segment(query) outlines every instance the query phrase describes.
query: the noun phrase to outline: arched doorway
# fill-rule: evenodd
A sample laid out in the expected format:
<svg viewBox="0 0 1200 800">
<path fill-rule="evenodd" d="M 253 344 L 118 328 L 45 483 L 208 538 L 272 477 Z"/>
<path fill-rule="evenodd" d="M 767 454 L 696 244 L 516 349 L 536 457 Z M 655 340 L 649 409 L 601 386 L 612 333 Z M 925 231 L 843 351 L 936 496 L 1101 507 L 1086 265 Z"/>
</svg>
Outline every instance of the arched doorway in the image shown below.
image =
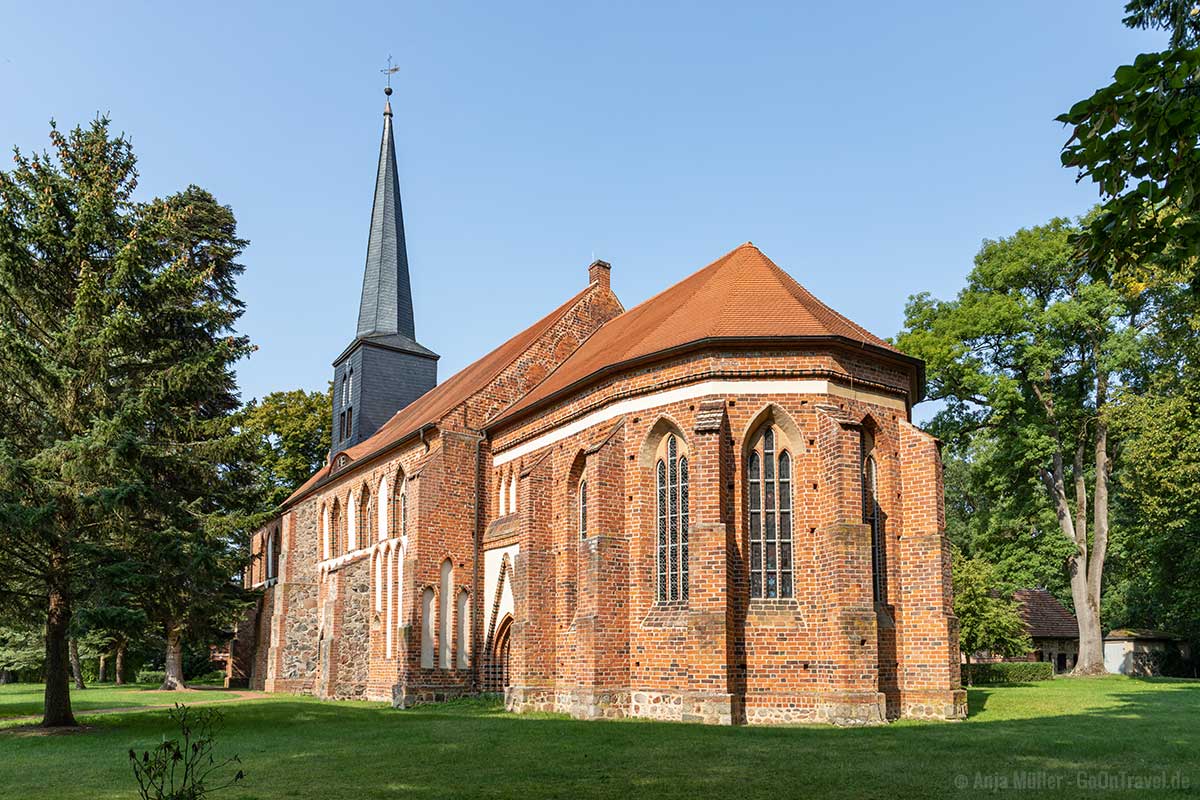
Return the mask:
<svg viewBox="0 0 1200 800">
<path fill-rule="evenodd" d="M 484 675 L 483 688 L 484 692 L 503 693 L 509 684 L 509 665 L 512 619 L 511 615 L 506 615 L 497 627 Z"/>
</svg>

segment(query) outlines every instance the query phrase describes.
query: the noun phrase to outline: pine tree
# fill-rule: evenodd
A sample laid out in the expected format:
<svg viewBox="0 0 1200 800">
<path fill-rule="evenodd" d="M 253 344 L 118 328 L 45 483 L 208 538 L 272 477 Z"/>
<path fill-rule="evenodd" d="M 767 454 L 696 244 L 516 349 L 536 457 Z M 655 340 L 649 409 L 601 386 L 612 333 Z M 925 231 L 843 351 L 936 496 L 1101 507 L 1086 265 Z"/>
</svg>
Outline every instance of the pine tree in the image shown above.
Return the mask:
<svg viewBox="0 0 1200 800">
<path fill-rule="evenodd" d="M 218 467 L 232 440 L 228 415 L 238 405 L 231 365 L 252 350 L 232 329 L 243 309 L 235 294 L 236 258 L 246 243 L 237 238 L 232 213 L 195 186 L 165 200 L 134 202 L 137 179 L 133 149 L 125 137 L 111 137 L 106 118 L 64 135 L 51 125 L 54 154 L 14 155 L 15 169 L 0 175 L 0 370 L 5 376 L 0 395 L 0 604 L 40 613 L 45 618 L 46 642 L 44 726 L 74 725 L 68 685 L 68 639 L 76 597 L 108 550 L 138 541 L 140 532 L 196 531 L 217 511 L 203 494 L 219 485 Z"/>
<path fill-rule="evenodd" d="M 246 601 L 231 579 L 244 565 L 247 528 L 257 520 L 246 508 L 241 476 L 249 450 L 234 428 L 238 400 L 232 364 L 249 350 L 245 340 L 228 335 L 243 309 L 234 292 L 234 280 L 243 268 L 235 261 L 246 243 L 237 237 L 234 215 L 205 191 L 192 187 L 178 195 L 149 205 L 143 217 L 155 243 L 153 261 L 162 265 L 147 288 L 154 298 L 155 328 L 170 333 L 149 338 L 143 353 L 157 369 L 142 383 L 130 422 L 129 459 L 139 487 L 139 517 L 122 532 L 121 544 L 143 571 L 135 603 L 162 634 L 167 644 L 165 690 L 183 687 L 182 650 L 187 635 L 228 635 L 234 617 Z"/>
</svg>

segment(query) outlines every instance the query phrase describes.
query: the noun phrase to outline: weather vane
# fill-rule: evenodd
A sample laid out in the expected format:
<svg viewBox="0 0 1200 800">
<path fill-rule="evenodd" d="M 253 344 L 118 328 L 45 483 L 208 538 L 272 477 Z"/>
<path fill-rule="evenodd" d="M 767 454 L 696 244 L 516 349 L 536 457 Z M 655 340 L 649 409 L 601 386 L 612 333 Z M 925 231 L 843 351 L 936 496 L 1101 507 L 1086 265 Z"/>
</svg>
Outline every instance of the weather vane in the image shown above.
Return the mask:
<svg viewBox="0 0 1200 800">
<path fill-rule="evenodd" d="M 389 54 L 387 61 L 387 67 L 379 71 L 387 76 L 387 85 L 385 89 L 385 94 L 389 96 L 392 94 L 392 89 L 390 85 L 390 80 L 391 76 L 399 71 L 399 66 L 392 66 L 392 56 Z"/>
</svg>

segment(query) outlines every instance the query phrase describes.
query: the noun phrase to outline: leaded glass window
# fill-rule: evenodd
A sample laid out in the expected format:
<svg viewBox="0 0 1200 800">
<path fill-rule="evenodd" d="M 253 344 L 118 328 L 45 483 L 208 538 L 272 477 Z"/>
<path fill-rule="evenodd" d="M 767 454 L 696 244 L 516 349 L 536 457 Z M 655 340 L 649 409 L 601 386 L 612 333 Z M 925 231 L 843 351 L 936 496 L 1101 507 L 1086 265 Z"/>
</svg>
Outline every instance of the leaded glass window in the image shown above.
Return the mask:
<svg viewBox="0 0 1200 800">
<path fill-rule="evenodd" d="M 869 526 L 871 534 L 871 546 L 873 581 L 873 598 L 875 602 L 886 602 L 887 589 L 886 578 L 886 556 L 882 514 L 878 500 L 878 491 L 877 466 L 873 457 L 866 457 L 863 466 L 863 505 L 864 523 Z"/>
<path fill-rule="evenodd" d="M 663 456 L 656 463 L 657 531 L 657 597 L 658 601 L 671 601 L 686 600 L 688 596 L 688 538 L 689 522 L 688 499 L 688 461 L 686 456 L 681 454 L 677 436 L 668 435 Z"/>
<path fill-rule="evenodd" d="M 659 460 L 656 468 L 657 502 L 657 593 L 659 602 L 667 599 L 667 586 L 668 582 L 667 563 L 667 470 L 664 460 Z"/>
<path fill-rule="evenodd" d="M 580 539 L 587 538 L 587 481 L 581 481 L 579 488 L 579 527 Z"/>
<path fill-rule="evenodd" d="M 688 561 L 689 505 L 688 474 L 688 461 L 687 457 L 680 457 L 679 462 L 680 485 L 679 483 L 680 503 L 679 530 L 680 548 L 680 594 L 683 599 L 688 598 L 689 580 Z"/>
<path fill-rule="evenodd" d="M 750 553 L 750 596 L 757 598 L 784 598 L 793 596 L 793 570 L 792 461 L 789 452 L 778 443 L 775 429 L 768 424 L 759 435 L 748 457 L 747 472 L 748 521 Z"/>
</svg>

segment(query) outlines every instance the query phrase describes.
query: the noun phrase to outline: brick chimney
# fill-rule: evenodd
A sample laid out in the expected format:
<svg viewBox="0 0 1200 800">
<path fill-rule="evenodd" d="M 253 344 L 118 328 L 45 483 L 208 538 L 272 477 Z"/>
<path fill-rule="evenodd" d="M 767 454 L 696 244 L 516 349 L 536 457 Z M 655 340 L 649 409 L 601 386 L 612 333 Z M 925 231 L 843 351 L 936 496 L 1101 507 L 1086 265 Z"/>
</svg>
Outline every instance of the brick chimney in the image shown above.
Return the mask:
<svg viewBox="0 0 1200 800">
<path fill-rule="evenodd" d="M 588 271 L 589 277 L 589 283 L 597 283 L 604 288 L 610 288 L 610 284 L 611 264 L 605 261 L 597 259 L 589 265 Z"/>
</svg>

